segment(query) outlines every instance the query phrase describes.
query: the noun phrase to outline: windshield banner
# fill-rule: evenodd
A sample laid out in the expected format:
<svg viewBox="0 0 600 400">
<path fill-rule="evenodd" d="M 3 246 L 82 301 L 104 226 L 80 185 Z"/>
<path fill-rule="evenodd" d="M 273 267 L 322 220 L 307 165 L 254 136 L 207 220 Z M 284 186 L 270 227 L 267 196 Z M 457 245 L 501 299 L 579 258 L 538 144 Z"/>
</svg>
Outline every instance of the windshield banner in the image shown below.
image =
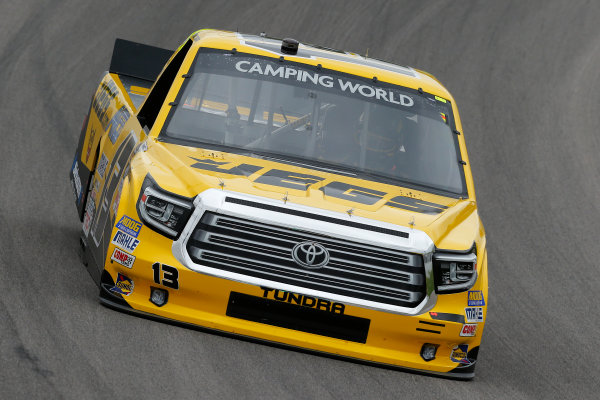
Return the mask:
<svg viewBox="0 0 600 400">
<path fill-rule="evenodd" d="M 195 72 L 207 72 L 222 75 L 245 76 L 252 79 L 266 80 L 325 91 L 332 91 L 345 96 L 359 98 L 364 100 L 386 104 L 393 107 L 398 107 L 414 113 L 419 113 L 416 109 L 428 109 L 432 111 L 442 111 L 446 114 L 448 105 L 436 100 L 434 96 L 427 93 L 421 94 L 416 90 L 397 86 L 364 78 L 357 77 L 315 66 L 257 56 L 251 57 L 241 53 L 234 54 L 212 49 L 201 49 L 195 68 Z"/>
<path fill-rule="evenodd" d="M 287 66 L 278 66 L 275 68 L 271 63 L 262 63 L 258 61 L 253 62 L 245 60 L 241 60 L 235 64 L 235 68 L 239 71 L 245 73 L 277 77 L 285 79 L 293 79 L 299 82 L 310 83 L 327 88 L 331 88 L 336 87 L 340 90 L 354 94 L 357 93 L 367 98 L 374 98 L 390 103 L 410 107 L 414 105 L 413 99 L 407 95 L 403 94 L 398 94 L 391 90 L 359 83 L 353 83 L 352 81 L 327 75 Z"/>
</svg>

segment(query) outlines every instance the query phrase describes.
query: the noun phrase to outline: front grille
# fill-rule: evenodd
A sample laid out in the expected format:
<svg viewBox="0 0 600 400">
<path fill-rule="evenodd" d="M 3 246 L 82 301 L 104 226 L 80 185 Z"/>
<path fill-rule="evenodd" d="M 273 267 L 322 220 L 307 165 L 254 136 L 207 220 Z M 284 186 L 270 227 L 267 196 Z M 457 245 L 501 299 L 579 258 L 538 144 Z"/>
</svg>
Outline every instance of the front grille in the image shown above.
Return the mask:
<svg viewBox="0 0 600 400">
<path fill-rule="evenodd" d="M 195 263 L 230 272 L 314 290 L 397 306 L 413 308 L 421 302 L 425 295 L 425 280 L 422 256 L 390 249 L 352 242 L 301 230 L 288 228 L 210 212 L 206 212 L 194 230 L 187 244 L 187 251 Z M 306 241 L 319 243 L 327 249 L 330 255 L 329 262 L 321 269 L 311 270 L 298 265 L 292 257 L 292 250 L 298 244 Z"/>
</svg>

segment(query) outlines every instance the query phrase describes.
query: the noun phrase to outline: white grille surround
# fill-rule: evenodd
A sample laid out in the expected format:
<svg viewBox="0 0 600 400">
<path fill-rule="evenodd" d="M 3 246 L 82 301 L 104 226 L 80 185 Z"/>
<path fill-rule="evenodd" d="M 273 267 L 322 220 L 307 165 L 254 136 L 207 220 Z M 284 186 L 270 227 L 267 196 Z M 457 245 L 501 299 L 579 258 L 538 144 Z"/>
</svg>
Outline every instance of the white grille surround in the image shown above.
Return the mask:
<svg viewBox="0 0 600 400">
<path fill-rule="evenodd" d="M 268 287 L 376 310 L 406 315 L 422 314 L 433 308 L 437 299 L 433 285 L 432 258 L 434 243 L 424 232 L 397 225 L 272 199 L 209 188 L 194 199 L 194 211 L 178 240 L 171 245 L 174 256 L 186 267 L 196 272 L 258 286 Z M 294 263 L 290 249 L 301 241 L 312 241 L 323 244 L 331 253 L 331 258 L 323 270 L 309 271 Z"/>
</svg>

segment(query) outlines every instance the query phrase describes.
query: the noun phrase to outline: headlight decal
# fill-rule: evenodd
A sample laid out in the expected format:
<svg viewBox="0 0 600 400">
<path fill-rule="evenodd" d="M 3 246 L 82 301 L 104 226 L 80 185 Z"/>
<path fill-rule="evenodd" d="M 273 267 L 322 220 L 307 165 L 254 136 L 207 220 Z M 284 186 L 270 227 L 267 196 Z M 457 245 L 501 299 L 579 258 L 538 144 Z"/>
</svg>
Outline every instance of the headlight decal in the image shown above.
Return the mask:
<svg viewBox="0 0 600 400">
<path fill-rule="evenodd" d="M 137 205 L 138 213 L 143 222 L 150 228 L 164 235 L 174 239 L 178 237 L 191 215 L 193 206 L 192 199 L 183 197 L 166 191 L 160 188 L 148 173 L 145 179 L 141 190 Z"/>
<path fill-rule="evenodd" d="M 470 251 L 463 253 L 443 251 L 436 251 L 433 256 L 433 264 L 435 284 L 437 293 L 456 293 L 465 291 L 471 288 L 477 279 L 477 258 L 474 245 Z"/>
</svg>

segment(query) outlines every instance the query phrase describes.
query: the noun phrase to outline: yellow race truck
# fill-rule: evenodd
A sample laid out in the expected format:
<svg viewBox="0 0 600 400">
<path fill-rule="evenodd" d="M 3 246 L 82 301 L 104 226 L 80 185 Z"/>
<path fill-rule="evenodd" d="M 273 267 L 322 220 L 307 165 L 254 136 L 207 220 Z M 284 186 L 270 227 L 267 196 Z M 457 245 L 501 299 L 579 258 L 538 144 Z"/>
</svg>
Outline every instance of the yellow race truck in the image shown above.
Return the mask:
<svg viewBox="0 0 600 400">
<path fill-rule="evenodd" d="M 453 97 L 433 76 L 421 71 L 358 55 L 284 39 L 214 30 L 201 30 L 191 34 L 175 52 L 117 39 L 110 66 L 94 95 L 80 137 L 70 175 L 82 228 L 80 242 L 82 260 L 99 287 L 101 304 L 139 315 L 346 358 L 464 379 L 472 379 L 486 316 L 488 292 L 486 238 L 478 213 L 462 127 Z"/>
</svg>

